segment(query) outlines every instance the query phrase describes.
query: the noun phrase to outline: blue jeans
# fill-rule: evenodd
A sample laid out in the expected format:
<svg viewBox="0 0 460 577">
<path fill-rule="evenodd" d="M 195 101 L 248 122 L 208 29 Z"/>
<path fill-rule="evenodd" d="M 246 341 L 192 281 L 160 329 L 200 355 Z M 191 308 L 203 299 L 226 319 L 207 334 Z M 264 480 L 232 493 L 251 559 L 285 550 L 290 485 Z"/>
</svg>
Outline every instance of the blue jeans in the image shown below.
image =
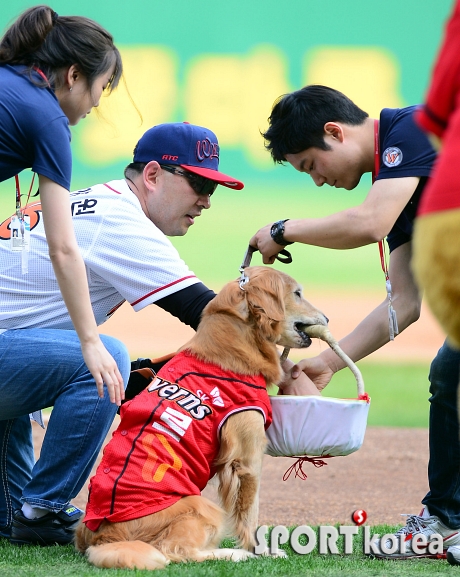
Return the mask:
<svg viewBox="0 0 460 577">
<path fill-rule="evenodd" d="M 77 334 L 72 330 L 36 329 L 8 330 L 0 335 L 0 534 L 8 536 L 14 511 L 25 501 L 32 505 L 50 509 L 56 512 L 65 507 L 80 491 L 88 477 L 117 411 L 117 406 L 111 403 L 106 390 L 104 398 L 99 398 L 94 380 L 84 362 Z M 47 407 L 53 407 L 42 446 L 39 460 L 35 464 L 29 413 Z M 117 363 L 126 385 L 129 377 L 130 367 L 129 353 L 123 343 L 111 337 L 101 336 L 102 341 Z"/>
<path fill-rule="evenodd" d="M 444 524 L 453 529 L 460 529 L 460 455 L 459 422 L 457 403 L 457 391 L 459 383 L 460 370 L 460 351 L 450 348 L 445 342 L 431 364 L 429 378 L 431 385 L 429 433 L 429 440 L 430 458 L 428 467 L 429 491 L 422 502 L 427 505 L 430 513 L 439 517 Z"/>
</svg>

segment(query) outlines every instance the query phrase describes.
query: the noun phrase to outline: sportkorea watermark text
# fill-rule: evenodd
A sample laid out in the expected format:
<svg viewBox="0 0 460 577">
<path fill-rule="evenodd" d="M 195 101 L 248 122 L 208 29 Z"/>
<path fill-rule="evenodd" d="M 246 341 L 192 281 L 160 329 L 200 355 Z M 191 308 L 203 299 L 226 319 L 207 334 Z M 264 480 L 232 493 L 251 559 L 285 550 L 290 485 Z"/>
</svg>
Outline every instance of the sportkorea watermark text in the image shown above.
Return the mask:
<svg viewBox="0 0 460 577">
<path fill-rule="evenodd" d="M 259 527 L 256 532 L 256 541 L 255 554 L 263 554 L 267 552 L 271 555 L 275 555 L 279 553 L 281 545 L 289 543 L 294 552 L 301 555 L 305 555 L 315 551 L 321 554 L 342 554 L 349 555 L 353 553 L 354 539 L 359 533 L 359 527 L 355 525 L 332 526 L 326 525 L 313 528 L 307 525 L 301 525 L 289 531 L 285 525 L 278 525 L 271 528 L 265 525 Z M 391 534 L 371 534 L 371 526 L 363 526 L 363 553 L 367 555 L 396 554 L 405 552 L 407 535 L 403 534 L 399 535 Z M 441 555 L 443 551 L 443 537 L 438 534 L 425 535 L 419 534 L 412 537 L 411 546 L 414 553 L 419 554 L 428 553 L 432 555 Z"/>
</svg>

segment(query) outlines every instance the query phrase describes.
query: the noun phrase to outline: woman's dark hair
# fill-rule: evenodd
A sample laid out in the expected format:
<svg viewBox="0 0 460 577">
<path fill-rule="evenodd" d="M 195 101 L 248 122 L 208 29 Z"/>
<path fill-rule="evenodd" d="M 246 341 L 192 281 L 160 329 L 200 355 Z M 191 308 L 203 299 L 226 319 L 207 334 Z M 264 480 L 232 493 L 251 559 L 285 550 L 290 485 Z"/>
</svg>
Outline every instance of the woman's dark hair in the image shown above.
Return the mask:
<svg viewBox="0 0 460 577">
<path fill-rule="evenodd" d="M 297 91 L 282 96 L 275 102 L 269 120 L 269 128 L 265 133 L 261 133 L 266 142 L 265 147 L 269 150 L 274 161 L 281 164 L 285 161 L 286 154 L 295 154 L 312 147 L 324 150 L 330 150 L 329 146 L 324 140 L 324 125 L 328 122 L 340 122 L 351 125 L 360 125 L 369 116 L 342 93 L 329 87 L 318 85 L 309 85 Z"/>
<path fill-rule="evenodd" d="M 110 91 L 117 86 L 122 74 L 122 65 L 120 53 L 113 43 L 113 37 L 102 27 L 92 20 L 79 16 L 60 16 L 47 5 L 39 5 L 24 11 L 12 25 L 8 28 L 0 42 L 0 64 L 21 64 L 26 65 L 30 73 L 35 66 L 43 72 L 55 90 L 63 86 L 63 70 L 75 64 L 87 81 L 90 90 L 96 77 L 115 67 L 107 87 Z"/>
</svg>

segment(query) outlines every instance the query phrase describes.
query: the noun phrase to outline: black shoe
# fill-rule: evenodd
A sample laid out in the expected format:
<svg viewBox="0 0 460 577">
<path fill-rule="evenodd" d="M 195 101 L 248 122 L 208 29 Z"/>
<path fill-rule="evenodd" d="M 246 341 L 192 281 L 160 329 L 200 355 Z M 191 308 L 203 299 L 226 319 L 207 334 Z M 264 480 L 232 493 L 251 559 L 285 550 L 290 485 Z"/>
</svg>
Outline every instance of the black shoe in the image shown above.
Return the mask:
<svg viewBox="0 0 460 577">
<path fill-rule="evenodd" d="M 11 531 L 10 543 L 17 545 L 33 545 L 48 546 L 57 544 L 62 545 L 68 544 L 72 542 L 74 537 L 74 532 L 79 521 L 83 514 L 81 510 L 72 505 L 68 505 L 66 508 L 56 513 L 50 512 L 38 519 L 29 519 L 24 516 L 21 510 L 17 510 L 14 514 Z"/>
</svg>

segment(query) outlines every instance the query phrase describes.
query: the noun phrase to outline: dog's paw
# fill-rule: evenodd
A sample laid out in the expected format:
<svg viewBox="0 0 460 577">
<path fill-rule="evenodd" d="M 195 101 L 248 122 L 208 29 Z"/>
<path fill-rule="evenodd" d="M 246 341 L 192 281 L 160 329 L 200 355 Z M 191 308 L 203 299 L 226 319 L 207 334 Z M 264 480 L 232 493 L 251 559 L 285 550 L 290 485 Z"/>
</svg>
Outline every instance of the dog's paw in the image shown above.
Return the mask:
<svg viewBox="0 0 460 577">
<path fill-rule="evenodd" d="M 195 555 L 193 559 L 197 561 L 212 560 L 223 560 L 237 562 L 244 561 L 253 558 L 258 557 L 249 551 L 242 549 L 238 549 L 222 548 L 212 550 L 200 551 Z"/>
<path fill-rule="evenodd" d="M 244 561 L 249 559 L 256 558 L 257 556 L 249 551 L 242 549 L 235 549 L 230 553 L 231 557 L 231 560 L 235 562 Z"/>
<path fill-rule="evenodd" d="M 279 549 L 272 553 L 270 551 L 267 547 L 262 553 L 257 554 L 257 557 L 264 556 L 262 557 L 281 558 L 287 558 L 287 554 L 284 550 L 280 549 Z"/>
</svg>

